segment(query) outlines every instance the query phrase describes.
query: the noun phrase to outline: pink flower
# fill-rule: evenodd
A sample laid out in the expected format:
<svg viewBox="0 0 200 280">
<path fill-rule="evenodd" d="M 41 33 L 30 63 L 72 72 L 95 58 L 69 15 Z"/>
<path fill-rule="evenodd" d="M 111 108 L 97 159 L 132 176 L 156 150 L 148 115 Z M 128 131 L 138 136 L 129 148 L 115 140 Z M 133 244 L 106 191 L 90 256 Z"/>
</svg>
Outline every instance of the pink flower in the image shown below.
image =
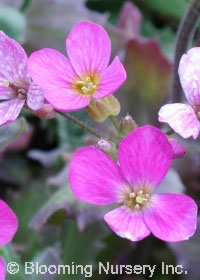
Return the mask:
<svg viewBox="0 0 200 280">
<path fill-rule="evenodd" d="M 18 228 L 18 221 L 16 216 L 12 210 L 10 208 L 4 201 L 0 200 L 0 242 L 0 246 L 3 246 L 11 242 Z M 0 280 L 5 280 L 6 272 L 6 265 L 3 259 L 3 258 L 0 257 Z"/>
<path fill-rule="evenodd" d="M 3 100 L 0 104 L 0 125 L 7 124 L 15 120 L 19 116 L 20 112 L 25 104 L 32 110 L 37 110 L 41 108 L 43 104 L 44 99 L 42 90 L 38 86 L 31 82 L 31 79 L 27 71 L 27 56 L 22 47 L 15 41 L 7 36 L 0 30 L 0 100 Z"/>
<path fill-rule="evenodd" d="M 126 78 L 126 73 L 117 56 L 114 60 L 108 67 L 111 51 L 111 43 L 107 33 L 101 26 L 90 22 L 81 22 L 74 27 L 70 33 L 66 41 L 66 46 L 69 59 L 67 58 L 57 51 L 52 49 L 43 49 L 32 54 L 29 59 L 28 64 L 28 68 L 33 79 L 37 84 L 43 88 L 45 97 L 57 110 L 64 111 L 72 111 L 81 109 L 89 105 L 91 98 L 100 99 L 112 94 L 123 84 Z"/>
<path fill-rule="evenodd" d="M 159 112 L 159 121 L 168 123 L 171 128 L 176 132 L 180 134 L 184 138 L 188 138 L 191 136 L 195 139 L 199 136 L 200 130 L 200 76 L 200 47 L 196 47 L 191 49 L 185 54 L 181 58 L 179 66 L 179 73 L 180 81 L 186 97 L 188 104 L 177 103 L 164 105 Z"/>
<path fill-rule="evenodd" d="M 81 149 L 77 152 L 72 160 L 70 170 L 70 182 L 71 188 L 77 198 L 88 203 L 99 205 L 119 204 L 119 207 L 112 211 L 107 213 L 104 218 L 109 227 L 117 234 L 122 237 L 135 241 L 141 240 L 146 237 L 151 233 L 161 240 L 169 241 L 173 242 L 187 239 L 193 235 L 196 229 L 197 209 L 196 203 L 190 197 L 180 194 L 166 194 L 154 192 L 158 186 L 163 180 L 172 162 L 173 155 L 171 146 L 166 135 L 156 128 L 151 126 L 147 126 L 138 128 L 124 139 L 119 146 L 119 165 L 95 147 L 89 147 Z"/>
</svg>

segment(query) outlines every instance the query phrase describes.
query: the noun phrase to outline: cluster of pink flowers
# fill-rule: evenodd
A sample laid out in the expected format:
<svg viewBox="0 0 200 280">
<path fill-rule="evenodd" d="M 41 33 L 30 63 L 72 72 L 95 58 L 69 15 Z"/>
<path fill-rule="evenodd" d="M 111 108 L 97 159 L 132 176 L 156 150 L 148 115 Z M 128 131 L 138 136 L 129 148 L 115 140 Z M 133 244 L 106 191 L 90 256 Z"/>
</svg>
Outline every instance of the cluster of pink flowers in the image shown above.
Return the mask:
<svg viewBox="0 0 200 280">
<path fill-rule="evenodd" d="M 98 149 L 94 147 L 83 148 L 76 153 L 71 163 L 70 172 L 70 182 L 71 188 L 77 198 L 91 204 L 102 205 L 118 204 L 119 207 L 106 214 L 104 218 L 109 227 L 117 234 L 133 241 L 137 241 L 146 237 L 151 233 L 162 240 L 175 242 L 187 239 L 193 235 L 196 229 L 197 209 L 196 203 L 189 197 L 185 195 L 169 194 L 161 194 L 157 193 L 158 186 L 164 178 L 171 165 L 173 158 L 184 156 L 185 150 L 174 140 L 169 140 L 161 130 L 151 126 L 139 127 L 120 142 L 118 154 L 119 162 L 114 161 Z M 2 31 L 0 35 L 0 99 L 4 102 L 0 102 L 0 125 L 8 123 L 16 119 L 24 106 L 37 111 L 44 105 L 44 97 L 57 111 L 73 111 L 87 107 L 92 99 L 101 99 L 115 93 L 126 80 L 126 72 L 118 57 L 114 58 L 113 62 L 108 66 L 111 53 L 111 43 L 107 32 L 99 25 L 89 22 L 81 22 L 74 27 L 67 38 L 66 43 L 68 58 L 57 51 L 52 49 L 43 49 L 32 54 L 29 59 L 19 44 L 6 36 Z M 189 104 L 173 104 L 162 107 L 159 113 L 159 120 L 168 122 L 171 127 L 185 138 L 191 136 L 195 138 L 199 135 L 200 127 L 199 121 L 200 115 L 200 86 L 199 81 L 200 65 L 195 60 L 200 58 L 200 48 L 195 48 L 184 55 L 180 63 L 179 74 Z M 0 207 L 1 211 L 0 218 L 1 229 L 0 238 L 0 246 L 8 243 L 12 238 L 17 228 L 17 219 L 5 203 L 1 202 Z M 4 262 L 0 258 L 0 269 Z"/>
</svg>

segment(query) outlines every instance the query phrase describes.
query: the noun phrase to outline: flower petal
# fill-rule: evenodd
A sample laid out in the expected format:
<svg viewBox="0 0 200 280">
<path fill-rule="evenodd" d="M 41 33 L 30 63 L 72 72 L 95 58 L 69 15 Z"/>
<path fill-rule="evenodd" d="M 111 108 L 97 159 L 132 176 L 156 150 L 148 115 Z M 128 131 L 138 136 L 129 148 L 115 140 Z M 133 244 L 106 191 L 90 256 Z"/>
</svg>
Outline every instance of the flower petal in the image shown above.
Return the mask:
<svg viewBox="0 0 200 280">
<path fill-rule="evenodd" d="M 158 114 L 159 114 L 159 121 L 168 123 L 171 128 L 176 132 L 180 134 L 183 138 L 188 138 L 192 136 L 195 140 L 198 136 L 200 131 L 200 125 L 198 120 L 192 107 L 187 104 L 175 103 L 173 104 L 167 104 L 161 107 L 161 108 Z"/>
<path fill-rule="evenodd" d="M 83 22 L 76 24 L 70 33 L 66 41 L 66 46 L 68 55 L 71 62 L 78 75 L 81 76 L 87 73 L 99 73 L 105 70 L 108 64 L 110 58 L 111 48 L 111 43 L 108 35 L 104 28 L 97 24 L 90 22 Z"/>
<path fill-rule="evenodd" d="M 0 100 L 12 99 L 16 97 L 16 95 L 13 89 L 9 87 L 4 86 L 0 86 Z"/>
<path fill-rule="evenodd" d="M 191 49 L 187 52 L 188 53 L 183 55 L 180 61 L 178 72 L 179 72 L 180 81 L 185 93 L 186 97 L 188 101 L 191 105 L 196 105 L 200 104 L 200 78 L 199 80 L 200 74 L 200 47 L 196 47 Z"/>
<path fill-rule="evenodd" d="M 41 87 L 44 91 L 44 95 L 48 102 L 56 109 L 62 111 L 71 111 L 80 109 L 86 107 L 90 101 L 90 97 L 83 96 L 72 91 L 72 82 L 77 78 L 77 74 L 74 71 L 71 64 L 67 58 L 57 51 L 52 49 L 43 49 L 32 54 L 28 61 L 28 69 L 35 83 Z"/>
<path fill-rule="evenodd" d="M 186 153 L 186 151 L 184 147 L 177 139 L 173 138 L 169 138 L 169 141 L 172 147 L 173 155 L 173 159 L 180 158 L 184 157 Z"/>
<path fill-rule="evenodd" d="M 120 165 L 125 176 L 129 183 L 136 189 L 141 187 L 141 184 L 152 188 L 157 187 L 164 178 L 167 172 L 170 167 L 172 160 L 172 149 L 167 137 L 162 131 L 152 126 L 145 126 L 143 127 L 137 128 L 134 132 L 127 136 L 121 143 L 119 149 L 119 159 Z"/>
<path fill-rule="evenodd" d="M 8 82 L 13 82 L 17 80 L 21 81 L 22 80 L 28 80 L 26 65 L 27 63 L 27 56 L 23 48 L 14 40 L 10 38 L 2 31 L 0 31 L 0 84 L 1 84 L 6 80 L 10 81 Z"/>
<path fill-rule="evenodd" d="M 0 259 L 0 280 L 5 280 L 6 278 L 6 264 L 3 258 L 1 256 Z"/>
<path fill-rule="evenodd" d="M 124 178 L 122 174 L 119 166 L 111 159 L 101 151 L 94 147 L 87 147 L 89 148 L 84 148 L 76 152 L 71 162 L 70 171 L 70 185 L 72 190 L 77 198 L 84 201 L 88 203 L 100 205 L 107 205 L 119 202 L 121 193 L 120 191 L 127 183 Z"/>
<path fill-rule="evenodd" d="M 17 99 L 14 99 L 0 103 L 0 125 L 8 124 L 9 123 L 15 120 L 16 120 L 20 113 L 24 105 L 25 101 L 26 100 L 22 100 L 15 98 Z"/>
<path fill-rule="evenodd" d="M 44 93 L 42 89 L 38 86 L 36 84 L 32 83 L 29 88 L 28 90 L 27 97 L 27 105 L 33 110 L 37 110 L 41 108 L 43 106 L 44 102 Z"/>
<path fill-rule="evenodd" d="M 0 236 L 0 246 L 3 246 L 10 242 L 13 238 L 18 228 L 18 220 L 15 214 L 11 209 L 4 201 L 0 200 L 0 229 L 1 227 Z"/>
<path fill-rule="evenodd" d="M 185 240 L 189 239 L 194 233 L 196 229 L 197 217 L 197 206 L 193 199 L 185 195 L 180 194 L 155 194 L 152 198 L 152 204 L 148 208 L 144 209 L 143 214 L 145 221 L 148 227 L 155 236 L 160 239 L 165 241 L 174 242 Z"/>
<path fill-rule="evenodd" d="M 111 65 L 105 70 L 104 74 L 102 74 L 102 79 L 100 83 L 99 87 L 96 94 L 93 96 L 97 98 L 102 98 L 114 93 L 114 92 L 118 90 L 118 89 L 125 81 L 127 77 L 126 74 L 126 72 L 118 57 L 115 57 L 115 58 Z"/>
<path fill-rule="evenodd" d="M 122 207 L 116 209 L 107 213 L 104 217 L 104 219 L 110 228 L 118 235 L 123 238 L 126 238 L 132 241 L 138 241 L 143 239 L 148 236 L 150 232 L 145 223 L 141 212 L 132 212 L 122 206 Z"/>
</svg>

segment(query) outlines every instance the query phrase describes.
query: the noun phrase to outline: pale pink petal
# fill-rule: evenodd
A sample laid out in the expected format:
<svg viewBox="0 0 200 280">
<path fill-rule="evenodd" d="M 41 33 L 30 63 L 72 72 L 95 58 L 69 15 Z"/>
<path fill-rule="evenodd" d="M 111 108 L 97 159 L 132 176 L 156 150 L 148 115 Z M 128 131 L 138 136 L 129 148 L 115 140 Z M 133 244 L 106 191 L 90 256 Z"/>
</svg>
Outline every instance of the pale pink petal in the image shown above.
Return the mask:
<svg viewBox="0 0 200 280">
<path fill-rule="evenodd" d="M 44 102 L 44 93 L 42 89 L 38 86 L 36 84 L 32 83 L 29 88 L 28 90 L 27 97 L 27 105 L 33 110 L 37 110 L 41 108 L 43 106 Z"/>
<path fill-rule="evenodd" d="M 145 221 L 148 227 L 155 236 L 160 239 L 165 241 L 174 242 L 185 240 L 189 239 L 195 232 L 196 228 L 197 218 L 197 206 L 193 199 L 185 195 L 173 194 L 155 194 L 152 198 L 152 204 L 143 210 L 143 214 Z"/>
<path fill-rule="evenodd" d="M 179 72 L 180 81 L 185 93 L 186 97 L 188 101 L 191 105 L 199 105 L 200 103 L 200 78 L 199 80 L 200 74 L 200 47 L 196 47 L 191 49 L 187 52 L 188 53 L 183 55 L 180 61 L 178 72 Z"/>
<path fill-rule="evenodd" d="M 163 180 L 167 172 L 170 167 L 172 160 L 172 149 L 167 137 L 162 131 L 152 126 L 146 126 L 137 128 L 134 132 L 127 136 L 121 143 L 119 147 L 119 159 L 120 165 L 125 176 L 128 181 L 135 189 L 140 188 L 145 186 L 151 188 L 157 187 L 162 180 Z"/>
<path fill-rule="evenodd" d="M 12 99 L 16 97 L 16 94 L 14 90 L 9 87 L 5 86 L 0 86 L 0 100 Z"/>
<path fill-rule="evenodd" d="M 67 58 L 57 51 L 52 49 L 44 49 L 34 53 L 29 57 L 28 64 L 28 69 L 35 83 L 39 86 L 44 90 L 44 95 L 47 101 L 56 109 L 62 111 L 71 111 L 80 109 L 86 107 L 90 102 L 90 97 L 83 96 L 73 91 L 72 87 L 72 83 L 77 79 L 77 75 L 74 71 L 71 64 Z"/>
<path fill-rule="evenodd" d="M 0 103 L 0 125 L 2 125 L 7 124 L 16 120 L 20 113 L 24 105 L 25 101 L 26 100 L 22 100 L 15 98 L 17 99 L 14 99 Z"/>
<path fill-rule="evenodd" d="M 147 227 L 144 220 L 141 212 L 136 212 L 130 211 L 126 208 L 122 206 L 122 207 L 116 209 L 107 213 L 104 217 L 104 219 L 110 228 L 118 235 L 123 238 L 126 238 L 132 241 L 138 241 L 143 239 L 149 235 L 150 231 Z"/>
<path fill-rule="evenodd" d="M 6 264 L 3 258 L 1 256 L 0 259 L 0 280 L 5 280 L 6 278 Z"/>
<path fill-rule="evenodd" d="M 10 38 L 2 31 L 0 31 L 0 82 L 1 86 L 2 84 L 6 79 L 10 82 L 20 81 L 25 80 L 27 81 L 28 79 L 26 67 L 27 61 L 27 56 L 23 48 L 14 40 Z"/>
<path fill-rule="evenodd" d="M 102 73 L 102 76 L 100 84 L 96 94 L 93 96 L 97 98 L 97 99 L 105 97 L 116 92 L 119 88 L 125 81 L 127 77 L 126 74 L 126 72 L 118 57 L 115 57 L 115 58 L 111 65 L 106 69 L 104 73 Z"/>
<path fill-rule="evenodd" d="M 10 242 L 13 238 L 18 228 L 18 220 L 15 214 L 12 210 L 4 201 L 0 200 L 0 241 L 0 246 L 3 246 Z"/>
<path fill-rule="evenodd" d="M 111 48 L 111 43 L 108 35 L 104 28 L 94 23 L 90 22 L 83 22 L 76 24 L 70 33 L 66 41 L 66 46 L 68 55 L 71 62 L 78 75 L 81 76 L 87 73 L 99 73 L 105 70 L 108 64 L 110 58 Z"/>
<path fill-rule="evenodd" d="M 111 159 L 101 151 L 94 147 L 87 147 L 89 148 L 84 148 L 76 152 L 71 162 L 70 171 L 70 185 L 72 190 L 77 198 L 84 201 L 88 203 L 100 205 L 107 205 L 119 202 L 120 200 L 121 191 L 127 184 L 122 174 L 119 166 Z"/>
<path fill-rule="evenodd" d="M 177 139 L 173 138 L 169 138 L 169 141 L 172 147 L 173 155 L 173 159 L 180 158 L 184 157 L 184 156 L 186 153 L 186 151 L 184 147 Z"/>
<path fill-rule="evenodd" d="M 173 104 L 167 104 L 161 107 L 161 108 L 158 114 L 159 116 L 159 121 L 168 123 L 170 127 L 184 138 L 188 138 L 192 136 L 195 140 L 198 136 L 200 131 L 200 125 L 198 120 L 192 107 L 187 104 L 175 103 Z"/>
</svg>

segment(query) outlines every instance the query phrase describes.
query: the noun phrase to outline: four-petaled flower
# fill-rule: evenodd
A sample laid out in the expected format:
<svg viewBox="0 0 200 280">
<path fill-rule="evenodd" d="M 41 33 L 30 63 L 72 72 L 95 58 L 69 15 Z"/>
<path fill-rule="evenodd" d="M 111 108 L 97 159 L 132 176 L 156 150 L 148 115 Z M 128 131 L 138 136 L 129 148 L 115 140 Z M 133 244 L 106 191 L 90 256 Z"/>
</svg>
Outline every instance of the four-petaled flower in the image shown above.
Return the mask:
<svg viewBox="0 0 200 280">
<path fill-rule="evenodd" d="M 43 49 L 32 54 L 28 61 L 28 69 L 34 81 L 43 88 L 45 97 L 54 108 L 60 111 L 72 111 L 81 109 L 88 106 L 92 98 L 100 99 L 112 94 L 123 84 L 126 79 L 126 73 L 123 66 L 120 62 L 118 57 L 115 57 L 114 61 L 108 66 L 111 53 L 111 43 L 107 32 L 100 26 L 91 22 L 81 22 L 74 27 L 70 33 L 66 41 L 66 46 L 69 59 L 57 51 L 52 49 Z"/>
<path fill-rule="evenodd" d="M 159 121 L 168 123 L 171 128 L 176 132 L 180 134 L 184 138 L 188 138 L 191 136 L 195 139 L 199 136 L 200 130 L 200 47 L 196 47 L 191 49 L 185 54 L 181 58 L 179 66 L 179 73 L 180 81 L 186 97 L 188 104 L 177 103 L 171 104 L 167 104 L 162 107 L 159 112 Z"/>
<path fill-rule="evenodd" d="M 3 246 L 11 242 L 18 228 L 18 220 L 16 216 L 12 210 L 10 208 L 4 201 L 0 200 L 0 242 L 0 246 Z M 0 280 L 5 280 L 6 278 L 6 266 L 5 262 L 1 256 L 0 259 Z"/>
<path fill-rule="evenodd" d="M 2 101 L 0 104 L 0 125 L 7 124 L 13 121 L 17 118 L 21 111 L 24 105 L 28 106 L 31 110 L 37 110 L 41 108 L 43 104 L 44 100 L 43 92 L 36 84 L 32 83 L 31 79 L 27 71 L 27 56 L 23 48 L 14 40 L 10 38 L 0 30 L 0 100 Z"/>
<path fill-rule="evenodd" d="M 190 197 L 180 194 L 161 194 L 154 192 L 165 176 L 171 164 L 173 155 L 172 148 L 165 134 L 155 127 L 148 126 L 138 128 L 124 139 L 119 146 L 119 164 L 115 162 L 95 147 L 89 147 L 81 149 L 77 152 L 72 160 L 70 170 L 70 185 L 72 190 L 77 198 L 88 203 L 99 205 L 119 204 L 119 207 L 104 216 L 105 221 L 114 232 L 120 236 L 135 241 L 141 240 L 146 237 L 151 233 L 162 240 L 174 242 L 189 239 L 194 233 L 196 228 L 197 210 L 196 204 Z"/>
</svg>

